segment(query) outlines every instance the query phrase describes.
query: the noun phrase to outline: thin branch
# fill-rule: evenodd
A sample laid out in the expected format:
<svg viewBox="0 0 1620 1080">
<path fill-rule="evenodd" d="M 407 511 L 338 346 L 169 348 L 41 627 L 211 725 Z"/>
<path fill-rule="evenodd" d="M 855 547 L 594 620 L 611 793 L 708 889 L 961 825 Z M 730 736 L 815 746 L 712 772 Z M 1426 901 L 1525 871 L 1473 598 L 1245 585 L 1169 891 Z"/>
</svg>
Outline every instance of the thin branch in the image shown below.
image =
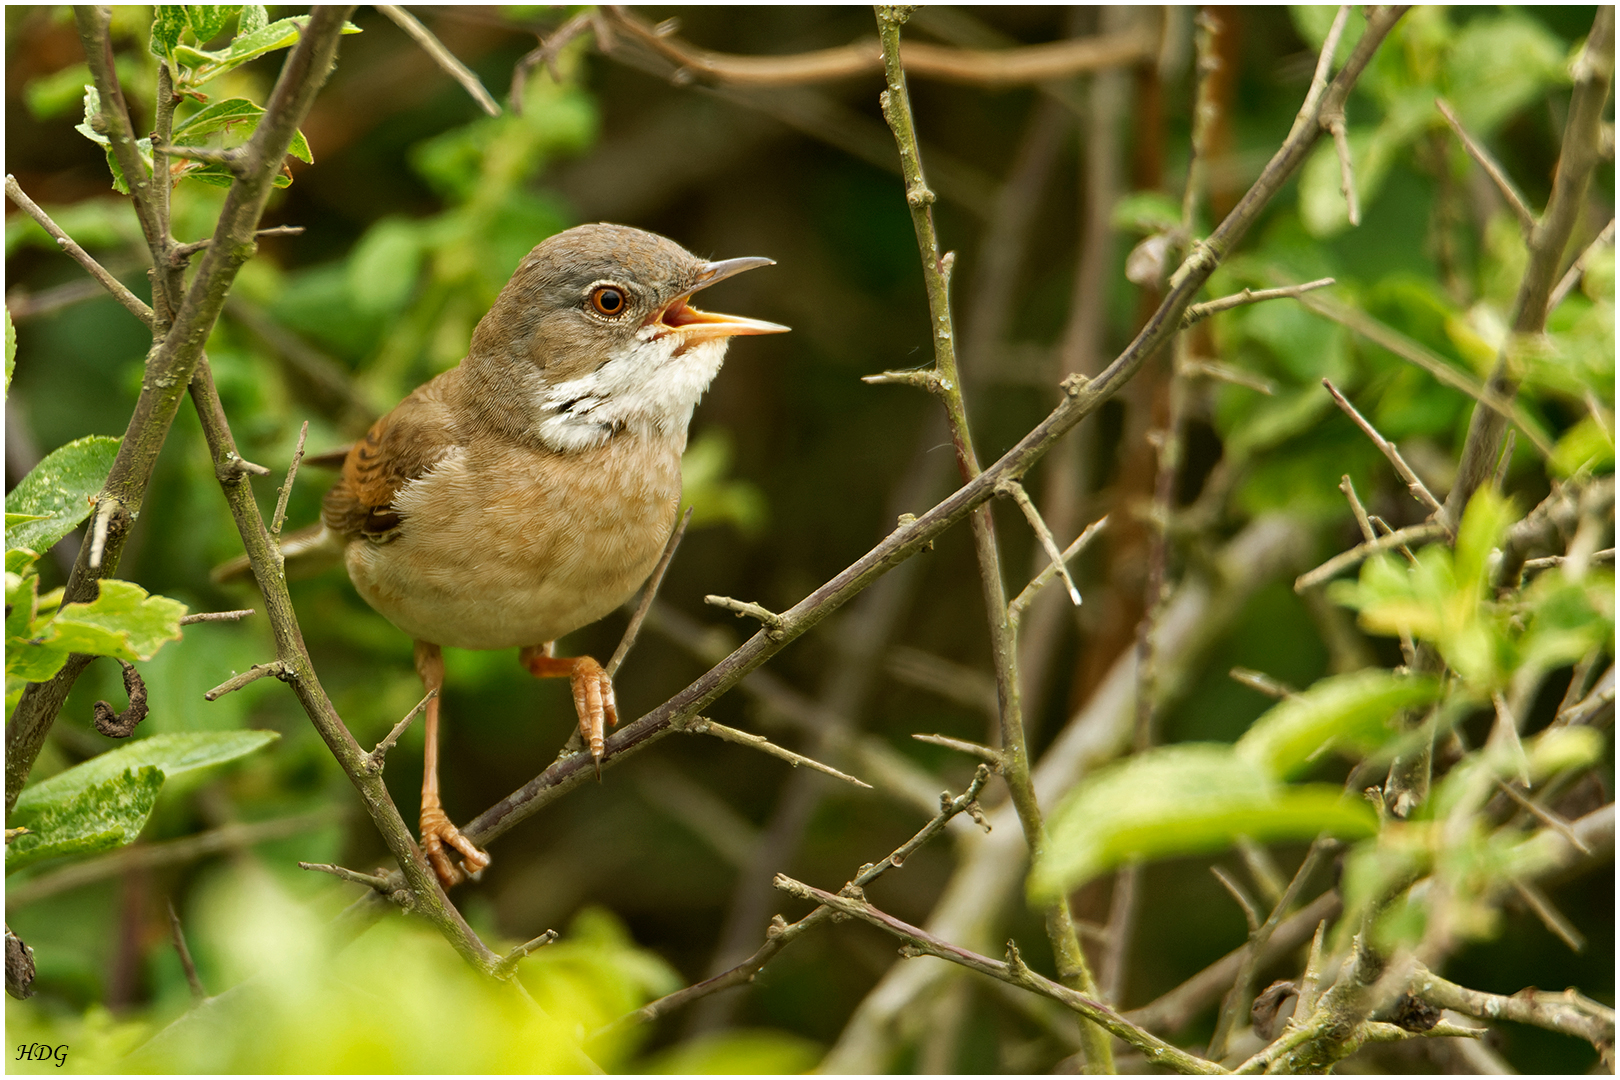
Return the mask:
<svg viewBox="0 0 1620 1080">
<path fill-rule="evenodd" d="M 1520 192 L 1491 154 L 1468 133 L 1451 107 L 1444 99 L 1436 97 L 1435 105 L 1466 151 L 1481 168 L 1496 187 L 1518 219 L 1524 234 L 1528 237 L 1536 227 L 1537 219 Z"/>
<path fill-rule="evenodd" d="M 1353 482 L 1348 474 L 1344 474 L 1341 478 L 1340 489 L 1349 503 L 1358 525 L 1366 541 L 1373 541 L 1377 537 L 1366 510 L 1355 489 Z"/>
<path fill-rule="evenodd" d="M 1351 14 L 1351 5 L 1345 4 L 1340 6 L 1324 40 L 1313 72 L 1313 76 L 1301 114 L 1305 114 L 1319 108 L 1327 91 L 1337 51 Z M 1322 115 L 1328 115 L 1325 109 Z"/>
<path fill-rule="evenodd" d="M 1020 508 L 1050 559 L 1050 566 L 1062 577 L 1074 606 L 1081 606 L 1082 599 L 1066 565 L 1067 555 L 1058 548 L 1054 537 L 1022 485 L 1015 481 L 1002 486 L 1001 492 L 1011 497 Z"/>
<path fill-rule="evenodd" d="M 730 597 L 709 594 L 704 597 L 705 604 L 733 612 L 737 617 L 749 616 L 761 622 L 767 635 L 782 635 L 786 630 L 787 624 L 783 617 L 756 603 L 736 600 Z"/>
<path fill-rule="evenodd" d="M 367 757 L 366 768 L 377 775 L 382 772 L 386 756 L 414 720 L 439 693 L 438 689 L 431 689 L 408 714 L 392 728 Z"/>
<path fill-rule="evenodd" d="M 1324 377 L 1322 382 L 1338 406 L 1355 422 L 1391 463 L 1408 488 L 1414 499 L 1424 504 L 1434 513 L 1441 512 L 1443 506 L 1406 462 L 1393 442 L 1383 437 L 1371 423 L 1367 421 L 1330 381 Z"/>
<path fill-rule="evenodd" d="M 168 899 L 167 904 L 172 940 L 181 963 L 194 1001 L 199 1002 L 205 1000 L 208 996 L 199 976 L 193 959 L 186 942 L 179 917 L 174 906 L 172 899 Z"/>
<path fill-rule="evenodd" d="M 4 180 L 6 195 L 57 242 L 58 246 L 78 263 L 116 299 L 149 328 L 153 326 L 154 316 L 151 307 L 141 300 L 64 232 L 45 212 L 24 193 L 13 176 L 7 173 Z"/>
<path fill-rule="evenodd" d="M 808 757 L 790 751 L 771 742 L 766 738 L 732 728 L 704 717 L 697 717 L 672 726 L 677 730 L 693 734 L 707 734 L 775 756 L 795 766 L 804 765 L 861 788 L 871 789 L 872 785 Z"/>
<path fill-rule="evenodd" d="M 170 144 L 154 141 L 153 152 L 192 161 L 223 166 L 235 179 L 244 179 L 249 175 L 248 156 L 241 148 L 221 149 Z"/>
<path fill-rule="evenodd" d="M 501 108 L 483 85 L 476 74 L 451 53 L 422 23 L 401 7 L 393 5 L 375 5 L 376 9 L 388 17 L 423 48 L 439 67 L 459 83 L 488 115 L 493 117 L 501 115 Z"/>
<path fill-rule="evenodd" d="M 196 254 L 207 249 L 212 242 L 211 238 L 205 238 L 200 240 L 183 244 L 178 244 L 170 251 L 170 263 L 176 265 L 184 265 Z M 283 225 L 254 230 L 255 238 L 291 236 L 302 235 L 306 230 L 304 226 L 292 225 Z"/>
<path fill-rule="evenodd" d="M 1267 396 L 1275 396 L 1276 386 L 1272 380 L 1229 364 L 1194 356 L 1187 356 L 1177 361 L 1176 371 L 1184 377 L 1204 377 L 1246 387 Z"/>
<path fill-rule="evenodd" d="M 790 925 L 778 915 L 771 923 L 764 944 L 744 962 L 711 978 L 665 996 L 619 1018 L 591 1035 L 592 1040 L 652 1021 L 694 1001 L 725 989 L 751 982 L 770 960 L 805 932 L 835 916 L 833 909 L 822 905 Z M 992 774 L 989 766 L 981 765 L 962 794 L 953 798 L 946 792 L 941 794 L 939 812 L 905 843 L 882 860 L 865 866 L 846 886 L 846 890 L 861 890 L 891 868 L 899 868 L 911 854 L 941 832 L 956 815 L 966 812 L 978 818 L 978 797 Z"/>
<path fill-rule="evenodd" d="M 1301 978 L 1299 992 L 1299 1002 L 1295 1010 L 1302 1016 L 1309 1015 L 1314 1012 L 1318 1001 L 1318 994 L 1322 973 L 1324 937 L 1328 921 L 1324 920 L 1318 923 L 1308 949 L 1306 962 Z"/>
<path fill-rule="evenodd" d="M 832 894 L 780 874 L 775 878 L 777 887 L 793 895 L 825 905 L 866 922 L 904 941 L 913 951 L 911 955 L 923 954 L 935 956 L 1058 1002 L 1141 1052 L 1150 1063 L 1188 1074 L 1224 1074 L 1222 1067 L 1175 1047 L 1130 1022 L 1104 1004 L 1042 976 L 1027 967 L 1009 942 L 1009 962 L 1000 962 L 943 941 L 872 906 L 863 900 Z"/>
<path fill-rule="evenodd" d="M 290 817 L 255 823 L 235 823 L 175 840 L 155 843 L 139 843 L 44 873 L 27 881 L 8 885 L 5 898 L 7 909 L 12 910 L 91 883 L 122 875 L 133 870 L 180 865 L 221 852 L 246 848 L 265 842 L 303 834 L 342 818 L 343 813 L 327 809 Z"/>
<path fill-rule="evenodd" d="M 179 621 L 182 626 L 197 623 L 235 621 L 255 614 L 255 609 L 240 609 L 238 610 L 194 613 L 183 616 Z"/>
<path fill-rule="evenodd" d="M 1447 534 L 1445 527 L 1437 523 L 1427 523 L 1401 529 L 1343 552 L 1296 579 L 1294 589 L 1298 593 L 1322 583 L 1376 554 L 1397 549 L 1405 545 L 1446 538 Z"/>
<path fill-rule="evenodd" d="M 1511 1020 L 1589 1041 L 1602 1054 L 1611 1054 L 1615 1043 L 1614 1011 L 1572 990 L 1556 992 L 1527 989 L 1510 996 L 1499 995 L 1468 989 L 1436 975 L 1418 963 L 1411 981 L 1411 992 L 1431 1004 L 1487 1021 Z"/>
<path fill-rule="evenodd" d="M 1242 910 L 1251 935 L 1258 931 L 1261 921 L 1252 900 L 1238 883 L 1219 866 L 1210 866 L 1210 872 L 1234 899 Z"/>
<path fill-rule="evenodd" d="M 1016 625 L 1037 595 L 1044 588 L 1057 576 L 1059 568 L 1063 567 L 1089 545 L 1091 541 L 1108 523 L 1108 515 L 1105 515 L 1086 527 L 1071 545 L 1062 552 L 1059 559 L 1047 565 L 1008 605 L 1008 619 Z"/>
<path fill-rule="evenodd" d="M 536 66 L 549 71 L 556 82 L 561 82 L 561 77 L 555 69 L 555 63 L 563 48 L 576 37 L 598 23 L 599 15 L 591 10 L 584 10 L 573 15 L 547 37 L 542 37 L 539 46 L 522 57 L 514 67 L 509 93 L 509 107 L 514 115 L 521 115 L 527 80 Z M 599 47 L 605 52 L 610 51 L 599 43 Z"/>
<path fill-rule="evenodd" d="M 1607 224 L 1574 262 L 1554 289 L 1548 300 L 1547 309 L 1548 317 L 1559 306 L 1579 282 L 1585 271 L 1590 259 L 1601 247 L 1613 245 L 1615 236 L 1615 219 L 1611 217 Z"/>
<path fill-rule="evenodd" d="M 272 676 L 282 680 L 287 674 L 287 667 L 281 660 L 275 660 L 262 664 L 252 665 L 249 670 L 234 676 L 204 694 L 204 700 L 211 702 L 227 694 L 241 689 L 260 679 Z"/>
<path fill-rule="evenodd" d="M 514 973 L 519 962 L 537 950 L 556 941 L 560 935 L 555 930 L 549 929 L 539 936 L 513 948 L 498 961 L 493 971 L 497 978 L 505 978 Z"/>
<path fill-rule="evenodd" d="M 937 734 L 914 733 L 911 737 L 917 741 L 968 754 L 988 763 L 999 770 L 1004 759 L 1002 751 L 981 744 Z"/>
<path fill-rule="evenodd" d="M 1544 458 L 1553 454 L 1552 443 L 1535 419 L 1518 403 L 1510 398 L 1498 395 L 1421 344 L 1363 312 L 1323 294 L 1300 297 L 1300 303 L 1312 312 L 1339 323 L 1425 371 L 1439 382 L 1467 395 L 1486 408 L 1511 421 L 1531 442 Z"/>
<path fill-rule="evenodd" d="M 1230 678 L 1242 685 L 1274 699 L 1285 699 L 1295 695 L 1299 692 L 1293 687 L 1263 672 L 1241 667 L 1232 667 L 1228 673 Z"/>
<path fill-rule="evenodd" d="M 1249 304 L 1284 298 L 1297 298 L 1308 292 L 1334 285 L 1337 281 L 1331 276 L 1296 285 L 1260 290 L 1245 288 L 1242 292 L 1202 303 L 1191 305 L 1184 311 L 1182 318 L 1183 330 L 1215 314 Z"/>
<path fill-rule="evenodd" d="M 270 527 L 271 537 L 279 539 L 290 495 L 304 452 L 309 424 L 307 420 L 302 424 L 296 446 L 285 481 L 278 492 L 277 502 Z"/>
<path fill-rule="evenodd" d="M 1353 226 L 1359 226 L 1361 220 L 1359 200 L 1355 182 L 1351 151 L 1348 141 L 1345 119 L 1342 108 L 1330 116 L 1324 116 L 1324 123 L 1331 134 L 1340 167 L 1340 178 L 1341 194 L 1345 200 L 1348 221 Z"/>
<path fill-rule="evenodd" d="M 610 678 L 614 676 L 635 643 L 647 614 L 660 588 L 665 575 L 692 517 L 693 507 L 689 506 L 672 531 L 659 561 L 644 586 L 641 598 L 614 653 L 603 669 Z"/>
<path fill-rule="evenodd" d="M 1157 43 L 1147 33 L 1135 32 L 997 50 L 970 50 L 909 41 L 902 49 L 901 60 L 908 74 L 987 86 L 1006 86 L 1036 83 L 1114 67 L 1127 67 L 1152 58 Z M 884 71 L 881 54 L 869 40 L 812 52 L 768 57 L 728 54 L 697 48 L 635 17 L 624 8 L 608 7 L 614 26 L 678 66 L 679 70 L 736 85 L 781 86 L 834 80 Z"/>
<path fill-rule="evenodd" d="M 1547 929 L 1561 940 L 1576 954 L 1583 952 L 1587 941 L 1576 927 L 1562 914 L 1541 889 L 1532 883 L 1515 880 L 1512 886 L 1520 898 L 1542 922 Z"/>
<path fill-rule="evenodd" d="M 296 864 L 302 869 L 329 874 L 345 881 L 363 885 L 391 899 L 394 891 L 391 881 L 384 875 L 363 873 L 333 864 L 311 863 L 300 861 Z"/>
</svg>

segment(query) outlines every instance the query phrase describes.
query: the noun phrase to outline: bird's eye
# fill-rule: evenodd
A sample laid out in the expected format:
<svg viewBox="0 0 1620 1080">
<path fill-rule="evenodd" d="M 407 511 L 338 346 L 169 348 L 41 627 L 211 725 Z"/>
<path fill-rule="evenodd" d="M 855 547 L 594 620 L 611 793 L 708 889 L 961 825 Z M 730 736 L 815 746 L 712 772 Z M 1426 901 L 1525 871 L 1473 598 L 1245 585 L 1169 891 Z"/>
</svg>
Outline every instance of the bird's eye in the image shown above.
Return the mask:
<svg viewBox="0 0 1620 1080">
<path fill-rule="evenodd" d="M 600 286 L 593 290 L 590 296 L 590 302 L 595 311 L 609 317 L 617 316 L 624 311 L 626 304 L 626 297 L 622 290 L 613 286 Z"/>
</svg>

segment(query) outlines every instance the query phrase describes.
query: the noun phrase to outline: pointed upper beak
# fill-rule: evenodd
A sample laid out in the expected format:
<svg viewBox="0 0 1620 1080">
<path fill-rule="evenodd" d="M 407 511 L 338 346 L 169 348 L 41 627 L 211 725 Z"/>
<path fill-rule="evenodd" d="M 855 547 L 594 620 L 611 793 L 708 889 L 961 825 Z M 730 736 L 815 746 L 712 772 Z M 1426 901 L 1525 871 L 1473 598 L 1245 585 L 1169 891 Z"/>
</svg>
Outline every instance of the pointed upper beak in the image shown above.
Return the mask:
<svg viewBox="0 0 1620 1080">
<path fill-rule="evenodd" d="M 787 332 L 791 328 L 776 323 L 739 316 L 701 311 L 691 306 L 688 300 L 692 294 L 725 279 L 751 269 L 774 265 L 774 260 L 761 257 L 743 257 L 707 263 L 700 273 L 698 283 L 691 292 L 666 307 L 659 319 L 665 326 L 678 330 L 688 343 L 717 338 Z"/>
</svg>

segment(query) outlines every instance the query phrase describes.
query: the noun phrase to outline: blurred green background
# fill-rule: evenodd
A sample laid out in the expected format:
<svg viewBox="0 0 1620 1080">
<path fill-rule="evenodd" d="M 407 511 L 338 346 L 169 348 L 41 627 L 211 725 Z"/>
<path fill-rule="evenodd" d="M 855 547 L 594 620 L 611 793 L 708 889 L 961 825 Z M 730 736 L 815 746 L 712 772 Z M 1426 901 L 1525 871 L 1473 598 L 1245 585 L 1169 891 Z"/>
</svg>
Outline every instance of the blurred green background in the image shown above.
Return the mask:
<svg viewBox="0 0 1620 1080">
<path fill-rule="evenodd" d="M 671 65 L 623 40 L 610 58 L 581 38 L 529 80 L 521 114 L 488 118 L 391 21 L 366 7 L 304 129 L 316 158 L 273 198 L 264 223 L 303 225 L 303 236 L 267 238 L 243 272 L 208 354 L 243 454 L 281 474 L 305 419 L 315 452 L 347 443 L 417 384 L 460 360 L 474 326 L 523 253 L 548 234 L 580 222 L 617 221 L 663 233 L 703 257 L 770 256 L 778 266 L 718 285 L 705 305 L 793 326 L 793 334 L 739 341 L 694 418 L 686 488 L 697 515 L 660 595 L 671 616 L 654 620 L 617 680 L 621 715 L 637 717 L 702 673 L 700 654 L 753 631 L 701 602 L 711 592 L 787 608 L 950 489 L 950 449 L 927 396 L 858 377 L 930 360 L 926 303 L 892 143 L 877 110 L 877 75 L 802 87 L 737 89 L 669 79 Z M 928 813 L 903 792 L 858 792 L 718 740 L 669 738 L 500 839 L 484 879 L 454 894 L 471 924 L 493 944 L 564 930 L 587 988 L 567 993 L 568 955 L 537 954 L 530 981 L 559 1024 L 592 1028 L 642 1001 L 710 974 L 730 920 L 751 952 L 772 913 L 804 914 L 767 886 L 774 870 L 832 889 L 916 831 Z M 1425 102 L 1444 92 L 1538 208 L 1547 198 L 1569 96 L 1567 66 L 1593 8 L 1417 9 L 1399 26 L 1349 103 L 1364 222 L 1343 223 L 1336 162 L 1325 142 L 1214 281 L 1209 295 L 1334 275 L 1334 300 L 1354 304 L 1467 371 L 1487 372 L 1525 255 L 1512 217 Z M 203 982 L 215 994 L 248 972 L 241 927 L 308 948 L 313 931 L 286 911 L 336 912 L 356 890 L 296 869 L 297 859 L 373 868 L 387 853 L 292 696 L 269 679 L 210 704 L 202 691 L 273 653 L 263 618 L 193 627 L 144 667 L 153 709 L 142 733 L 267 727 L 283 734 L 271 750 L 163 793 L 145 839 L 326 811 L 295 835 L 180 866 L 140 870 L 8 909 L 8 924 L 37 951 L 39 996 L 7 1012 L 12 1033 L 85 1048 L 69 1067 L 104 1064 L 185 1008 L 189 991 L 169 939 L 167 900 L 187 924 Z M 1468 421 L 1469 400 L 1302 305 L 1283 302 L 1240 309 L 1207 323 L 1192 347 L 1273 390 L 1193 380 L 1171 577 L 1196 569 L 1258 514 L 1281 511 L 1309 524 L 1322 558 L 1359 540 L 1337 483 L 1348 472 L 1369 508 L 1398 527 L 1423 517 L 1373 446 L 1331 405 L 1318 380 L 1329 375 L 1442 492 Z M 1057 402 L 1092 151 L 1076 131 L 1089 83 L 989 90 L 914 77 L 911 85 L 943 243 L 959 253 L 954 285 L 979 456 L 998 457 Z M 918 731 L 986 740 L 991 671 L 973 548 L 959 528 L 896 580 L 886 632 L 857 603 L 772 660 L 770 674 L 902 755 L 924 794 L 966 785 L 972 761 L 909 738 Z M 1076 566 L 1084 607 L 1045 616 L 1044 661 L 1029 668 L 1035 758 L 1133 641 L 1142 607 L 1154 460 L 1145 432 L 1162 417 L 1169 369 L 1162 356 L 1030 477 L 1039 502 L 1066 483 L 1061 544 L 1106 511 L 1114 524 Z M 45 452 L 83 434 L 122 435 L 139 385 L 146 333 L 15 211 L 7 219 L 7 303 L 17 324 L 18 362 L 6 405 L 7 489 Z M 844 923 L 794 944 L 750 988 L 663 1021 L 603 1060 L 621 1068 L 801 1070 L 816 1061 L 895 957 L 893 941 Z M 6 171 L 143 296 L 143 245 L 97 148 L 75 132 L 85 73 L 65 8 L 7 6 Z M 463 822 L 540 772 L 575 724 L 565 686 L 531 680 L 508 653 L 447 652 L 443 786 L 449 816 Z M 1206 230 L 1250 184 L 1293 122 L 1331 9 L 1222 8 L 1220 122 L 1211 150 Z M 1224 674 L 1239 664 L 1304 687 L 1343 661 L 1323 642 L 1350 623 L 1300 602 L 1282 566 L 1195 670 L 1160 727 L 1164 741 L 1235 738 L 1268 703 Z M 242 550 L 188 406 L 177 420 L 119 574 L 201 611 L 254 605 L 249 591 L 213 587 L 208 570 Z M 419 699 L 410 645 L 335 572 L 292 586 L 304 632 L 326 688 L 360 743 L 370 746 Z M 1484 990 L 1572 986 L 1613 1003 L 1613 878 L 1603 871 L 1549 891 L 1589 942 L 1577 956 L 1511 903 L 1496 935 L 1454 958 L 1449 975 Z M 1197 859 L 1149 866 L 1122 1004 L 1146 1003 L 1244 940 L 1243 916 Z M 1187 50 L 1128 71 L 1119 121 L 1118 194 L 1162 192 L 1178 207 L 1187 160 L 1192 81 Z M 703 47 L 749 55 L 806 51 L 873 35 L 868 8 L 637 8 Z M 504 101 L 515 63 L 575 9 L 459 7 L 415 11 Z M 390 924 L 335 960 L 312 953 L 298 972 L 415 964 L 445 1003 L 433 1044 L 475 1041 L 473 984 L 442 941 Z M 1102 8 L 923 8 L 907 37 L 978 48 L 1097 32 Z M 949 1066 L 963 1071 L 1046 1070 L 1073 1049 L 977 985 Z M 1551 321 L 1613 416 L 1612 255 Z M 1122 214 L 1107 237 L 1098 368 L 1127 343 L 1158 296 L 1125 280 L 1125 256 L 1144 231 Z M 114 664 L 98 661 L 79 682 L 33 774 L 39 778 L 110 746 L 89 724 L 94 700 L 123 698 Z M 262 1068 L 568 1069 L 561 1058 L 376 1056 L 353 1049 Z M 734 691 L 710 715 L 860 771 L 780 705 Z M 924 921 L 952 869 L 943 841 L 915 856 L 874 897 L 899 918 Z M 115 8 L 115 35 L 142 132 L 155 78 L 143 8 Z M 1594 1057 L 1582 1043 L 1512 1027 L 1502 1049 L 1519 1068 L 1584 1070 Z M 1587 418 L 1579 393 L 1532 375 L 1523 401 L 1556 440 Z M 1045 562 L 1020 517 L 996 508 L 1011 590 Z M 420 724 L 389 757 L 388 783 L 408 821 L 419 803 Z M 174 196 L 179 240 L 207 235 L 222 191 L 184 183 Z M 1546 471 L 1521 440 L 1507 488 L 1525 509 L 1547 493 Z M 1601 166 L 1576 242 L 1584 247 L 1613 213 L 1613 170 Z M 610 655 L 626 622 L 617 614 L 572 636 L 563 652 Z M 329 476 L 306 467 L 291 500 L 290 524 L 313 522 Z M 277 56 L 234 72 L 230 91 L 262 100 L 281 63 Z M 375 986 L 354 1010 L 351 1031 L 402 1015 Z M 1037 920 L 1025 912 L 1004 928 L 1048 971 Z M 1349 631 L 1362 656 L 1397 664 L 1397 643 Z M 1106 881 L 1077 895 L 1077 917 L 1107 919 Z M 52 552 L 41 589 L 61 584 L 79 535 Z M 1568 675 L 1551 679 L 1532 729 L 1546 722 Z M 177 1057 L 205 1068 L 255 1067 L 240 1058 Z M 997 224 L 1013 207 L 1030 215 L 1026 236 Z M 1022 162 L 1027 181 L 1012 200 L 997 198 Z M 1590 798 L 1612 791 L 1612 747 Z M 256 482 L 268 516 L 279 480 Z M 1190 10 L 1164 16 L 1189 40 Z M 1607 313 L 1607 355 L 1589 323 Z"/>
</svg>

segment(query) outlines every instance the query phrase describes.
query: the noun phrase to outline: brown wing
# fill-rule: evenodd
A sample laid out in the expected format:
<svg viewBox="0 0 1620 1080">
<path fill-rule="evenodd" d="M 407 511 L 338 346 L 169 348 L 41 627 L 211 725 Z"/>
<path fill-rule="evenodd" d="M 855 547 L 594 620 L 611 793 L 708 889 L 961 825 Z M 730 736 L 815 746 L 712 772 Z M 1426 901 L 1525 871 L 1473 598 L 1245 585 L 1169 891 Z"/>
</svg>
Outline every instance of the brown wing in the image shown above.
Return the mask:
<svg viewBox="0 0 1620 1080">
<path fill-rule="evenodd" d="M 402 521 L 392 504 L 397 492 L 407 483 L 425 474 L 459 439 L 453 416 L 444 399 L 450 377 L 460 373 L 457 368 L 420 387 L 397 407 L 375 423 L 364 438 L 352 446 L 343 464 L 340 480 L 325 496 L 321 517 L 327 528 L 347 539 L 362 536 L 381 543 L 391 539 Z"/>
</svg>

